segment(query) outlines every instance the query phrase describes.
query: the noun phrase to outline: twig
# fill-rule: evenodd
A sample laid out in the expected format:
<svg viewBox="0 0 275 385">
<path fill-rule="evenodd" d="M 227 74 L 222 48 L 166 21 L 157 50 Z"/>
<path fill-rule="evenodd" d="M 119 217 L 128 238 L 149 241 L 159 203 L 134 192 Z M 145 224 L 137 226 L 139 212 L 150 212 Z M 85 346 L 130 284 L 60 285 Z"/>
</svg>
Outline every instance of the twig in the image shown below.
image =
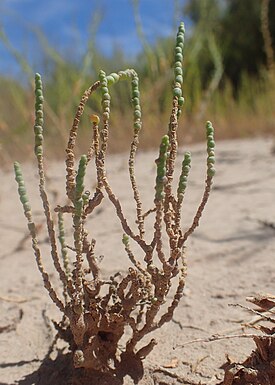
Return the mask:
<svg viewBox="0 0 275 385">
<path fill-rule="evenodd" d="M 260 312 L 245 306 L 240 304 L 229 304 L 229 306 L 238 307 L 239 307 L 255 314 L 261 317 L 267 321 L 274 323 L 275 323 L 275 319 L 267 316 L 264 314 Z"/>
<path fill-rule="evenodd" d="M 7 302 L 18 303 L 23 303 L 27 302 L 31 299 L 33 299 L 33 297 L 28 299 L 27 298 L 19 297 L 8 297 L 0 295 L 0 300 Z"/>
<path fill-rule="evenodd" d="M 221 335 L 215 334 L 207 338 L 202 338 L 191 340 L 182 344 L 178 344 L 173 347 L 173 349 L 181 348 L 191 344 L 198 343 L 205 343 L 212 342 L 220 340 L 238 338 L 261 338 L 266 339 L 271 338 L 275 338 L 275 335 L 264 335 L 249 333 L 251 334 L 246 334 L 226 335 Z"/>
</svg>

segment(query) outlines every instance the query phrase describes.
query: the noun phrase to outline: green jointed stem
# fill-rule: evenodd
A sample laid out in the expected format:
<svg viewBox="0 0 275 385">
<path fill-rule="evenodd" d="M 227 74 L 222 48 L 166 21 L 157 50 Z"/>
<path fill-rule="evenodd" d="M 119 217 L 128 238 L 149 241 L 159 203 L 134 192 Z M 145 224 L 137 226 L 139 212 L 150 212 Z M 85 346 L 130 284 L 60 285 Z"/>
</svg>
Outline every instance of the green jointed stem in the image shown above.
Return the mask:
<svg viewBox="0 0 275 385">
<path fill-rule="evenodd" d="M 117 81 L 118 83 L 119 78 L 120 78 L 118 74 L 116 73 L 112 73 L 106 77 L 108 85 L 112 85 L 116 83 Z"/>
<path fill-rule="evenodd" d="M 175 218 L 176 228 L 180 228 L 181 214 L 181 209 L 187 184 L 188 177 L 191 166 L 191 153 L 187 151 L 184 155 L 184 158 L 182 162 L 182 167 L 178 185 L 177 194 L 177 209 L 175 214 Z"/>
<path fill-rule="evenodd" d="M 185 31 L 184 23 L 182 22 L 179 27 L 176 40 L 176 45 L 174 53 L 174 82 L 173 95 L 178 98 L 178 109 L 177 116 L 178 118 L 181 112 L 181 107 L 183 106 L 184 102 L 184 98 L 182 95 L 183 72 L 182 66 L 183 56 L 184 39 Z"/>
<path fill-rule="evenodd" d="M 15 178 L 18 185 L 18 191 L 21 203 L 22 203 L 25 215 L 29 222 L 31 219 L 31 209 L 28 198 L 22 173 L 20 164 L 17 162 L 14 163 Z"/>
<path fill-rule="evenodd" d="M 166 203 L 165 205 L 168 210 L 168 201 L 171 201 L 172 197 L 172 182 L 175 165 L 175 162 L 177 154 L 177 140 L 178 120 L 181 113 L 181 109 L 184 103 L 184 99 L 182 95 L 183 70 L 182 67 L 183 54 L 184 40 L 184 35 L 185 31 L 183 22 L 179 27 L 176 42 L 174 61 L 174 74 L 173 97 L 173 104 L 170 119 L 168 131 L 169 140 L 170 144 L 169 153 L 167 164 L 167 177 L 168 179 L 166 187 Z"/>
<path fill-rule="evenodd" d="M 109 120 L 110 112 L 110 99 L 111 99 L 108 87 L 108 80 L 105 72 L 101 70 L 99 74 L 99 78 L 101 85 L 102 102 L 101 100 L 103 111 L 103 117 L 105 121 Z M 110 79 L 109 82 L 110 84 Z"/>
<path fill-rule="evenodd" d="M 76 299 L 78 307 L 80 305 L 79 311 L 82 312 L 83 310 L 82 304 L 83 294 L 82 280 L 83 272 L 82 266 L 83 264 L 83 254 L 82 256 L 83 248 L 83 220 L 82 215 L 83 213 L 84 203 L 82 195 L 84 190 L 84 179 L 86 170 L 87 162 L 87 155 L 82 155 L 80 159 L 79 164 L 78 171 L 76 177 L 76 181 L 74 205 L 75 210 L 73 218 L 74 230 L 74 244 L 76 252 L 75 287 L 77 295 Z"/>
<path fill-rule="evenodd" d="M 182 22 L 179 27 L 176 39 L 176 42 L 174 60 L 175 62 L 174 67 L 175 83 L 180 89 L 183 81 L 182 74 L 183 76 L 182 69 L 183 51 L 185 30 L 184 23 Z"/>
<path fill-rule="evenodd" d="M 191 166 L 191 154 L 190 152 L 186 152 L 182 163 L 182 167 L 181 174 L 179 180 L 178 190 L 177 191 L 178 197 L 184 195 L 186 189 L 188 176 Z"/>
<path fill-rule="evenodd" d="M 60 212 L 58 214 L 58 225 L 59 233 L 58 238 L 60 243 L 64 269 L 66 275 L 68 279 L 69 277 L 70 279 L 71 275 L 69 267 L 69 262 L 67 248 L 65 239 L 65 235 L 64 222 L 63 214 L 64 213 Z"/>
<path fill-rule="evenodd" d="M 167 155 L 169 144 L 169 139 L 167 135 L 164 135 L 162 139 L 160 147 L 159 156 L 160 157 L 156 160 L 157 166 L 157 173 L 155 190 L 156 190 L 155 196 L 155 200 L 158 201 L 163 200 L 164 196 L 164 191 L 163 193 L 165 183 L 166 175 L 166 165 Z"/>
<path fill-rule="evenodd" d="M 102 97 L 101 99 L 101 103 L 103 112 L 102 114 L 103 118 L 103 126 L 100 131 L 101 143 L 101 166 L 102 172 L 105 173 L 104 169 L 105 161 L 105 155 L 107 148 L 108 137 L 109 129 L 110 105 L 110 101 L 111 99 L 108 87 L 108 81 L 105 72 L 101 70 L 99 73 L 99 77 Z"/>
<path fill-rule="evenodd" d="M 35 76 L 35 123 L 34 127 L 35 139 L 35 145 L 34 149 L 36 157 L 42 157 L 43 155 L 43 103 L 44 99 L 43 96 L 43 91 L 42 82 L 40 74 L 36 73 Z"/>
<path fill-rule="evenodd" d="M 112 73 L 107 76 L 105 72 L 101 70 L 99 74 L 100 84 L 101 82 L 102 101 L 103 113 L 108 114 L 104 116 L 109 118 L 110 108 L 110 99 L 111 99 L 108 86 L 116 83 L 120 80 L 128 79 L 132 79 L 131 84 L 132 92 L 131 90 L 132 98 L 132 102 L 134 109 L 134 124 L 135 132 L 139 132 L 141 128 L 141 112 L 140 101 L 139 82 L 137 74 L 133 69 L 128 69 L 123 71 L 119 71 L 119 73 Z"/>
<path fill-rule="evenodd" d="M 131 78 L 132 76 L 132 70 L 130 69 L 125 69 L 127 70 L 122 70 L 118 72 L 119 75 L 122 80 L 126 80 Z"/>
<path fill-rule="evenodd" d="M 214 150 L 215 148 L 214 133 L 214 129 L 211 122 L 209 121 L 208 120 L 206 124 L 207 144 L 207 151 L 208 155 L 207 162 L 207 174 L 209 177 L 213 177 L 215 174 L 215 170 L 214 166 L 215 162 L 215 154 Z"/>
<path fill-rule="evenodd" d="M 138 134 L 141 128 L 141 114 L 140 97 L 139 84 L 139 80 L 137 75 L 135 71 L 132 71 L 132 78 L 131 85 L 132 91 L 131 89 L 132 97 L 132 103 L 134 110 L 134 130 L 135 134 Z"/>
<path fill-rule="evenodd" d="M 86 155 L 82 155 L 80 160 L 79 163 L 78 171 L 76 177 L 75 199 L 75 203 L 79 200 L 81 199 L 84 189 L 84 179 L 86 170 L 87 162 L 87 157 Z"/>
<path fill-rule="evenodd" d="M 36 262 L 39 270 L 43 278 L 44 286 L 48 291 L 49 295 L 58 308 L 63 312 L 65 311 L 63 303 L 59 299 L 50 282 L 48 275 L 44 269 L 41 258 L 40 250 L 38 246 L 38 243 L 36 235 L 36 230 L 32 218 L 31 210 L 26 190 L 20 165 L 17 161 L 14 164 L 15 178 L 18 185 L 18 191 L 20 199 L 23 206 L 25 216 L 28 222 L 28 226 L 32 240 L 32 246 L 36 258 Z"/>
<path fill-rule="evenodd" d="M 65 287 L 69 287 L 69 283 L 60 263 L 59 258 L 56 242 L 56 237 L 55 233 L 54 222 L 52 216 L 45 186 L 46 185 L 45 176 L 44 166 L 43 161 L 43 99 L 42 82 L 40 74 L 36 74 L 35 77 L 35 122 L 34 126 L 35 140 L 35 145 L 34 150 L 37 160 L 39 179 L 39 189 L 47 224 L 47 226 L 51 248 L 51 253 L 54 265 L 59 274 L 60 279 Z"/>
</svg>

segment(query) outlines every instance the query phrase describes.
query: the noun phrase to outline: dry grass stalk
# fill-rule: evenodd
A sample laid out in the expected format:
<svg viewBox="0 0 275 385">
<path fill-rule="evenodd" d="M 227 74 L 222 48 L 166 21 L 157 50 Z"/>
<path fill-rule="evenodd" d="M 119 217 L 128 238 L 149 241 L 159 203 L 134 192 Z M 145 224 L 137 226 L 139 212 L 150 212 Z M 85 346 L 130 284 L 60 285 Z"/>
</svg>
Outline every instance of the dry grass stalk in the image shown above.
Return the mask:
<svg viewBox="0 0 275 385">
<path fill-rule="evenodd" d="M 186 268 L 184 249 L 186 240 L 199 224 L 199 220 L 207 200 L 215 171 L 213 166 L 215 162 L 213 128 L 209 121 L 206 125 L 208 158 L 206 184 L 204 195 L 190 228 L 183 234 L 181 227 L 181 209 L 192 157 L 188 151 L 185 155 L 182 164 L 182 169 L 176 193 L 173 192 L 172 185 L 177 154 L 177 134 L 178 122 L 184 101 L 182 94 L 182 67 L 184 36 L 184 26 L 182 22 L 177 33 L 174 73 L 173 104 L 168 133 L 162 138 L 157 165 L 154 206 L 151 210 L 144 212 L 135 174 L 135 157 L 138 146 L 141 126 L 141 111 L 139 95 L 139 81 L 136 72 L 130 69 L 106 76 L 105 71 L 100 71 L 99 80 L 85 91 L 78 107 L 70 134 L 66 154 L 66 190 L 70 203 L 64 206 L 57 206 L 54 211 L 58 213 L 59 232 L 57 237 L 46 192 L 43 159 L 43 99 L 41 78 L 37 73 L 35 92 L 36 97 L 35 146 L 39 176 L 39 187 L 47 223 L 53 263 L 63 285 L 64 301 L 59 298 L 43 265 L 20 165 L 15 162 L 15 171 L 20 197 L 28 223 L 37 264 L 43 278 L 44 285 L 53 301 L 63 314 L 66 322 L 58 327 L 60 336 L 68 342 L 73 355 L 74 368 L 83 368 L 88 371 L 95 370 L 122 376 L 130 371 L 133 378 L 136 376 L 134 368 L 142 368 L 141 361 L 149 354 L 156 344 L 154 338 L 144 346 L 136 346 L 148 334 L 170 321 L 182 295 L 185 282 Z M 130 227 L 119 200 L 114 193 L 108 179 L 105 163 L 109 132 L 110 102 L 111 98 L 109 88 L 113 84 L 124 79 L 131 81 L 133 114 L 133 139 L 130 147 L 129 164 L 129 174 L 136 207 L 137 230 Z M 96 243 L 94 239 L 89 240 L 85 225 L 87 218 L 104 199 L 109 199 L 114 206 L 124 232 L 122 239 L 126 252 L 132 265 L 125 276 L 115 275 L 107 282 L 101 279 L 96 253 Z M 91 115 L 93 138 L 87 155 L 82 155 L 77 171 L 75 167 L 75 146 L 79 123 L 88 99 L 98 88 L 102 93 L 102 125 L 98 116 Z M 73 235 L 75 259 L 72 264 L 68 259 L 68 249 L 63 221 L 66 216 L 71 216 L 73 221 Z M 93 197 L 84 187 L 85 172 L 93 158 L 97 174 L 97 183 Z M 151 242 L 146 242 L 144 222 L 149 213 L 155 213 L 154 230 Z M 172 286 L 172 281 L 176 277 L 178 282 L 173 298 L 166 311 L 160 311 Z M 118 344 L 125 332 L 126 325 L 130 327 L 131 334 L 123 349 L 119 349 Z M 137 243 L 143 255 L 143 263 L 139 262 L 132 251 L 131 243 Z M 163 237 L 164 230 L 169 238 L 169 253 L 164 252 Z M 59 239 L 61 252 L 59 256 L 56 239 Z M 102 294 L 102 285 L 109 288 Z M 85 257 L 88 263 L 88 269 L 84 264 Z"/>
</svg>

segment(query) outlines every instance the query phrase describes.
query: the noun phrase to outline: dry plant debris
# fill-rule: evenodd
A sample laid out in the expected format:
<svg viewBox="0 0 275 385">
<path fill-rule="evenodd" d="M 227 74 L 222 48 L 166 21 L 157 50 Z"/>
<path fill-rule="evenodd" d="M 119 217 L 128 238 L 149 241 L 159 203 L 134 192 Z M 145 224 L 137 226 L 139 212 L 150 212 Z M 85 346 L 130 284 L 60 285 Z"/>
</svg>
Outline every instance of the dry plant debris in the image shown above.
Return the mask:
<svg viewBox="0 0 275 385">
<path fill-rule="evenodd" d="M 261 295 L 254 297 L 248 297 L 247 300 L 257 306 L 258 310 L 246 308 L 254 314 L 263 315 L 257 322 L 261 321 L 260 325 L 255 326 L 253 321 L 251 327 L 260 331 L 262 333 L 258 335 L 255 334 L 251 336 L 256 344 L 256 348 L 248 358 L 242 363 L 233 363 L 229 361 L 228 363 L 224 365 L 225 375 L 223 382 L 219 385 L 275 385 L 275 341 L 274 337 L 275 329 L 274 325 L 275 321 L 274 313 L 275 305 L 275 297 L 271 295 Z"/>
<path fill-rule="evenodd" d="M 72 355 L 75 368 L 82 368 L 88 377 L 92 370 L 121 377 L 129 373 L 136 382 L 142 375 L 142 360 L 150 353 L 157 343 L 154 338 L 140 347 L 140 342 L 147 335 L 173 319 L 173 314 L 181 299 L 185 283 L 186 269 L 184 250 L 186 241 L 196 228 L 208 199 L 214 174 L 215 153 L 214 130 L 210 121 L 206 123 L 207 145 L 207 173 L 204 193 L 193 220 L 187 231 L 183 232 L 181 228 L 181 213 L 191 162 L 191 154 L 186 151 L 182 164 L 182 168 L 176 190 L 173 189 L 174 170 L 177 153 L 177 135 L 178 123 L 184 101 L 182 94 L 183 71 L 182 67 L 185 26 L 181 22 L 176 39 L 173 94 L 173 103 L 167 135 L 162 138 L 156 165 L 155 193 L 152 210 L 144 211 L 135 173 L 135 159 L 139 141 L 139 135 L 142 125 L 139 86 L 139 80 L 135 71 L 131 69 L 108 75 L 100 70 L 99 79 L 85 91 L 78 106 L 70 133 L 66 153 L 66 193 L 69 204 L 56 206 L 53 212 L 50 208 L 46 187 L 43 150 L 43 99 L 42 80 L 38 73 L 35 77 L 35 149 L 39 178 L 39 189 L 46 220 L 53 263 L 63 287 L 64 299 L 60 298 L 44 266 L 37 238 L 37 228 L 34 223 L 20 164 L 16 161 L 14 166 L 19 195 L 28 224 L 37 265 L 50 298 L 63 314 L 63 321 L 57 327 L 60 337 L 68 342 Z M 110 86 L 122 80 L 131 81 L 133 114 L 133 139 L 131 144 L 128 164 L 130 180 L 136 207 L 136 217 L 137 229 L 130 227 L 119 200 L 113 191 L 108 178 L 105 163 L 108 144 L 111 101 Z M 90 238 L 85 228 L 86 219 L 104 199 L 108 199 L 115 208 L 123 232 L 122 241 L 131 265 L 125 275 L 113 275 L 107 282 L 101 278 L 96 251 L 96 239 Z M 91 145 L 87 153 L 81 156 L 77 169 L 75 165 L 75 147 L 80 120 L 89 97 L 97 90 L 101 91 L 102 103 L 102 116 L 91 115 L 92 131 Z M 85 175 L 92 160 L 95 164 L 97 183 L 93 194 L 85 189 Z M 145 241 L 145 221 L 149 214 L 155 215 L 151 242 Z M 70 243 L 64 229 L 64 222 L 68 217 L 72 219 L 73 235 L 73 247 L 68 247 Z M 162 310 L 168 294 L 172 289 L 172 281 L 177 279 L 178 283 L 167 310 Z M 137 244 L 143 257 L 142 264 L 132 250 L 132 243 Z M 125 334 L 126 325 L 132 333 L 122 348 L 121 339 Z M 164 252 L 164 239 L 168 239 L 169 253 Z M 58 215 L 58 232 L 55 230 L 54 215 Z M 75 260 L 70 260 L 69 256 L 73 250 Z"/>
</svg>

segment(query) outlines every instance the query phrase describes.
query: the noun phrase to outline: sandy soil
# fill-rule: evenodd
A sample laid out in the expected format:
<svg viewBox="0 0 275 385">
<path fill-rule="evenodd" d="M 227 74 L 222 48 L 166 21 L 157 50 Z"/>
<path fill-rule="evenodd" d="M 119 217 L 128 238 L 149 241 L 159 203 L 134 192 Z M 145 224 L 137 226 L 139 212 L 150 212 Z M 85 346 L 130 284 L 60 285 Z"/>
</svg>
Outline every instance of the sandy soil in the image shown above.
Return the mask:
<svg viewBox="0 0 275 385">
<path fill-rule="evenodd" d="M 237 334 L 241 332 L 241 322 L 251 321 L 252 315 L 237 307 L 227 306 L 236 303 L 245 304 L 245 297 L 261 292 L 274 293 L 275 272 L 274 267 L 275 231 L 264 222 L 275 222 L 275 178 L 274 157 L 271 153 L 272 141 L 260 139 L 219 142 L 217 146 L 217 173 L 212 193 L 199 228 L 189 240 L 187 250 L 188 274 L 184 296 L 175 314 L 173 321 L 153 334 L 159 344 L 145 361 L 145 375 L 140 384 L 217 384 L 222 378 L 223 371 L 220 367 L 226 360 L 226 354 L 234 361 L 242 361 L 253 349 L 253 342 L 246 339 L 230 339 L 209 343 L 199 342 L 183 346 L 189 340 L 208 337 L 215 333 L 228 334 Z M 58 366 L 66 371 L 66 356 L 55 361 L 44 360 L 55 333 L 51 325 L 51 318 L 59 320 L 60 316 L 44 290 L 30 246 L 30 240 L 21 242 L 26 233 L 26 225 L 18 199 L 12 171 L 1 171 L 0 216 L 1 238 L 0 263 L 0 385 L 63 384 L 58 378 Z M 105 256 L 102 262 L 102 275 L 107 276 L 118 271 L 125 271 L 129 264 L 121 243 L 121 228 L 112 206 L 106 201 L 88 223 L 92 235 L 97 239 L 98 253 Z M 193 157 L 190 181 L 184 207 L 183 228 L 188 227 L 202 195 L 205 169 L 205 155 L 204 144 L 191 147 Z M 115 155 L 109 159 L 108 170 L 114 191 L 119 197 L 128 218 L 134 218 L 134 210 L 127 172 L 127 160 L 125 155 Z M 54 284 L 58 287 L 58 281 L 51 264 L 41 206 L 37 190 L 37 176 L 32 165 L 24 165 L 25 178 L 36 222 L 43 224 L 40 235 L 41 247 L 46 267 L 51 272 Z M 156 151 L 137 155 L 137 174 L 145 209 L 149 209 L 152 205 L 155 170 L 154 162 Z M 49 189 L 57 191 L 59 203 L 64 203 L 64 163 L 48 164 Z M 87 176 L 87 187 L 94 184 L 94 172 Z"/>
</svg>

